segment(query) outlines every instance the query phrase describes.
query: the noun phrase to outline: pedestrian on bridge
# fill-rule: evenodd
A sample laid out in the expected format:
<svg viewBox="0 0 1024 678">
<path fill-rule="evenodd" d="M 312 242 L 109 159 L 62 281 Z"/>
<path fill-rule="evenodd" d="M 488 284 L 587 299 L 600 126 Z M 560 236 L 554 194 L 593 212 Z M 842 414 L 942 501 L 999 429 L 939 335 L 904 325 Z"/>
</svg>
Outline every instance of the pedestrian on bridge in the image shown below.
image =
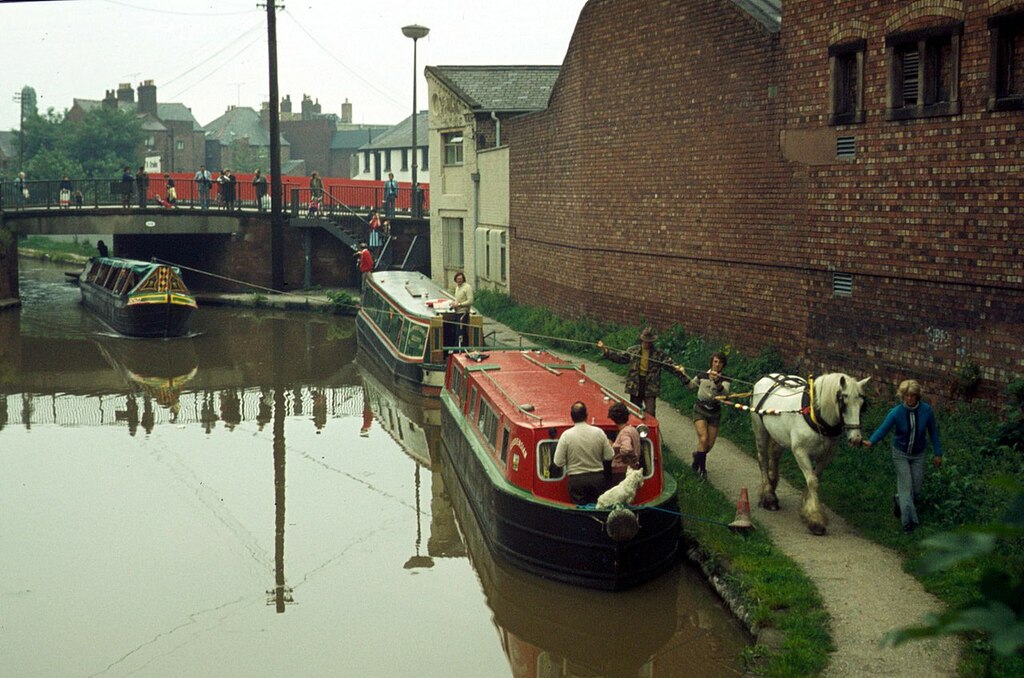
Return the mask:
<svg viewBox="0 0 1024 678">
<path fill-rule="evenodd" d="M 122 207 L 126 209 L 130 208 L 131 204 L 131 199 L 134 188 L 135 181 L 129 166 L 125 166 L 122 173 L 121 182 Z"/>
<path fill-rule="evenodd" d="M 252 180 L 258 211 L 265 211 L 265 199 L 267 196 L 267 180 L 261 173 L 261 169 L 256 169 Z"/>
<path fill-rule="evenodd" d="M 210 192 L 213 181 L 210 172 L 206 169 L 205 165 L 201 165 L 199 169 L 194 176 L 194 181 L 196 185 L 199 196 L 201 209 L 209 209 L 210 201 Z"/>
<path fill-rule="evenodd" d="M 23 171 L 18 173 L 14 183 L 17 195 L 18 206 L 23 209 L 30 196 L 29 190 L 26 184 L 26 175 Z"/>
<path fill-rule="evenodd" d="M 149 180 L 148 175 L 146 174 L 144 166 L 140 166 L 135 176 L 135 180 L 138 197 L 139 208 L 143 210 L 146 206 L 146 203 Z"/>
<path fill-rule="evenodd" d="M 395 217 L 395 204 L 398 193 L 398 185 L 392 172 L 388 172 L 388 178 L 384 183 L 384 191 L 383 195 L 384 199 L 385 217 L 388 220 L 393 220 Z"/>
<path fill-rule="evenodd" d="M 59 203 L 61 208 L 70 209 L 72 189 L 72 184 L 67 174 L 64 174 L 59 186 Z"/>
</svg>

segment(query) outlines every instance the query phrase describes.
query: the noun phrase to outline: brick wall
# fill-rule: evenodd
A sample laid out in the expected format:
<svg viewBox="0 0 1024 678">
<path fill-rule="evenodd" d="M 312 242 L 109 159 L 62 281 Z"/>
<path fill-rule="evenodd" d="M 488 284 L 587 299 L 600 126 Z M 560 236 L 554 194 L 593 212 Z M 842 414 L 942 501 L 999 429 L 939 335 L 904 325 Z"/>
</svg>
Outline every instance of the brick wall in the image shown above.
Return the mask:
<svg viewBox="0 0 1024 678">
<path fill-rule="evenodd" d="M 591 0 L 582 12 L 547 110 L 511 121 L 510 186 L 510 278 L 515 299 L 547 305 L 557 312 L 635 322 L 646 318 L 662 328 L 678 321 L 691 333 L 728 338 L 750 350 L 773 342 L 801 352 L 806 309 L 802 301 L 806 285 L 800 274 L 806 260 L 784 190 L 790 174 L 777 149 L 780 114 L 777 38 L 727 0 L 694 2 Z M 786 307 L 785 321 L 764 309 Z"/>
<path fill-rule="evenodd" d="M 770 344 L 804 369 L 873 374 L 887 383 L 911 376 L 925 378 L 934 392 L 947 389 L 966 360 L 979 364 L 988 389 L 1024 373 L 1022 265 L 1022 111 L 986 113 L 988 66 L 988 0 L 872 1 L 786 0 L 781 34 L 772 34 L 727 0 L 699 2 L 591 0 L 582 12 L 548 110 L 511 121 L 511 277 L 513 298 L 574 316 L 587 315 L 632 322 L 645 318 L 662 327 L 678 321 L 687 331 L 755 351 Z M 960 73 L 961 115 L 886 123 L 886 34 L 957 18 L 964 19 Z M 829 128 L 828 46 L 850 37 L 866 38 L 865 124 Z M 780 140 L 789 135 L 831 144 L 825 163 L 784 159 Z M 856 136 L 856 158 L 834 162 L 836 135 Z M 853 295 L 833 295 L 833 274 L 853 275 Z"/>
<path fill-rule="evenodd" d="M 1019 337 L 1024 329 L 1024 220 L 1021 213 L 1024 202 L 1024 111 L 987 112 L 989 60 L 988 17 L 1011 3 L 982 0 L 933 0 L 929 2 L 834 2 L 822 0 L 787 1 L 784 5 L 782 44 L 788 81 L 783 96 L 786 107 L 783 125 L 786 130 L 827 128 L 829 70 L 827 52 L 830 42 L 847 38 L 866 38 L 864 81 L 864 124 L 834 127 L 834 133 L 856 137 L 856 159 L 801 168 L 793 200 L 804 207 L 796 215 L 811 268 L 826 273 L 811 296 L 807 352 L 817 360 L 856 365 L 894 382 L 911 375 L 927 379 L 936 392 L 950 389 L 957 372 L 967 361 L 979 364 L 989 392 L 1024 373 L 1024 353 Z M 885 40 L 887 34 L 962 20 L 959 81 L 960 115 L 900 121 L 885 121 L 888 62 Z M 854 290 L 851 298 L 831 297 L 832 269 L 853 274 Z"/>
</svg>

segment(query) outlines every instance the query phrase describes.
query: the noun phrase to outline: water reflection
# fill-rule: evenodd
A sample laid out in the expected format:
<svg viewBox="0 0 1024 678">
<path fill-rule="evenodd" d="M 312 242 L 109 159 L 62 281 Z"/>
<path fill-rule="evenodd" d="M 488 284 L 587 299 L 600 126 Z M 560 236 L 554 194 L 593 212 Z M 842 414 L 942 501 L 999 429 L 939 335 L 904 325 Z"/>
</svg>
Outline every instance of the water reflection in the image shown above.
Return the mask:
<svg viewBox="0 0 1024 678">
<path fill-rule="evenodd" d="M 468 555 L 484 591 L 500 643 L 515 677 L 567 678 L 581 676 L 609 676 L 624 677 L 740 675 L 737 659 L 747 641 L 745 632 L 724 610 L 720 602 L 691 568 L 681 565 L 649 583 L 629 591 L 613 593 L 587 590 L 547 581 L 495 560 L 487 546 L 457 475 L 452 470 L 440 434 L 439 401 L 401 393 L 400 398 L 383 386 L 381 372 L 367 355 L 360 360 L 367 401 L 377 420 L 418 464 L 416 468 L 417 507 L 419 501 L 420 465 L 432 472 L 431 541 L 427 557 L 419 554 L 420 534 L 417 524 L 417 551 L 405 567 L 431 567 L 431 556 Z"/>
<path fill-rule="evenodd" d="M 21 285 L 26 305 L 21 312 L 0 313 L 0 468 L 6 480 L 0 493 L 0 606 L 5 617 L 0 652 L 9 675 L 178 676 L 204 674 L 267 676 L 312 675 L 416 676 L 719 675 L 733 674 L 744 638 L 700 581 L 684 568 L 622 597 L 552 585 L 494 563 L 471 535 L 457 481 L 447 486 L 437 401 L 398 398 L 357 354 L 352 321 L 310 314 L 199 308 L 193 322 L 198 336 L 170 341 L 113 339 L 82 310 L 73 289 L 43 280 Z M 23 266 L 25 275 L 47 275 Z"/>
</svg>

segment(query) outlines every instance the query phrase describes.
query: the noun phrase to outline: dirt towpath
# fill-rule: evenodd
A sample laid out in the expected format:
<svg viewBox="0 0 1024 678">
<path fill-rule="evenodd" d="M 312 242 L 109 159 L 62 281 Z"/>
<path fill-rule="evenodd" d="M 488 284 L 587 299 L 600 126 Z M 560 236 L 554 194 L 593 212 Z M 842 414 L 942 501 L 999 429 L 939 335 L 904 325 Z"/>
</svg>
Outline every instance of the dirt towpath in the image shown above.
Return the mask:
<svg viewBox="0 0 1024 678">
<path fill-rule="evenodd" d="M 811 535 L 797 514 L 802 492 L 781 479 L 777 491 L 783 509 L 774 513 L 756 507 L 760 476 L 756 460 L 720 436 L 708 460 L 708 480 L 728 497 L 738 499 L 742 487 L 748 487 L 755 522 L 770 533 L 773 542 L 799 565 L 818 588 L 831 621 L 836 648 L 823 675 L 832 677 L 867 676 L 919 677 L 955 676 L 959 654 L 956 640 L 912 642 L 893 649 L 879 646 L 881 638 L 891 629 L 919 621 L 927 613 L 942 610 L 940 601 L 926 592 L 914 578 L 904 572 L 898 554 L 865 539 L 830 510 L 828 535 L 819 537 Z M 663 441 L 688 464 L 697 442 L 691 419 L 661 400 L 657 410 Z M 583 361 L 590 376 L 620 392 L 623 378 L 598 363 Z M 520 335 L 488 318 L 488 331 L 496 329 L 496 344 L 520 346 Z M 578 363 L 580 358 L 563 356 Z"/>
</svg>

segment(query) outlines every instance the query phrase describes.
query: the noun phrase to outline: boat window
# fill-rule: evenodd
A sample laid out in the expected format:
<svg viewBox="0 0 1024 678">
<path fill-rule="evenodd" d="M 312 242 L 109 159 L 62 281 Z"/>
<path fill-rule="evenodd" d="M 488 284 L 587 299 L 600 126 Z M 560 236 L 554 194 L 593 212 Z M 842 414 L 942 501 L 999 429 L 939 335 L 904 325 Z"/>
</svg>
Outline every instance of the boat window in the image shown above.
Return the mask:
<svg viewBox="0 0 1024 678">
<path fill-rule="evenodd" d="M 501 447 L 500 452 L 501 460 L 503 464 L 507 464 L 507 457 L 510 435 L 510 430 L 507 426 L 503 428 Z"/>
<path fill-rule="evenodd" d="M 119 278 L 118 284 L 115 290 L 116 293 L 121 294 L 130 290 L 134 285 L 134 274 L 128 271 L 127 274 Z"/>
<path fill-rule="evenodd" d="M 498 425 L 498 416 L 488 402 L 482 400 L 479 409 L 479 416 L 477 422 L 477 427 L 486 443 L 493 448 L 496 433 Z"/>
<path fill-rule="evenodd" d="M 556 481 L 562 479 L 565 470 L 552 464 L 557 445 L 557 440 L 545 440 L 538 443 L 537 464 L 537 474 L 538 478 L 548 481 Z"/>
<path fill-rule="evenodd" d="M 463 402 L 464 372 L 457 364 L 452 369 L 452 374 L 450 386 L 450 392 L 455 399 L 461 404 Z"/>
<path fill-rule="evenodd" d="M 476 408 L 477 395 L 477 391 L 475 386 L 471 386 L 468 401 L 469 409 L 468 407 L 467 413 L 471 420 Z"/>
<path fill-rule="evenodd" d="M 654 450 L 652 441 L 648 438 L 644 438 L 641 442 L 641 465 L 644 471 L 644 477 L 649 478 L 653 476 L 654 470 Z"/>
<path fill-rule="evenodd" d="M 108 279 L 106 286 L 110 289 L 119 292 L 121 284 L 128 273 L 128 269 L 120 269 L 118 272 L 116 277 L 112 276 Z"/>
<path fill-rule="evenodd" d="M 105 272 L 102 278 L 99 278 L 96 283 L 103 287 L 108 288 L 111 281 L 114 277 L 117 270 L 113 267 L 108 267 Z"/>
</svg>

